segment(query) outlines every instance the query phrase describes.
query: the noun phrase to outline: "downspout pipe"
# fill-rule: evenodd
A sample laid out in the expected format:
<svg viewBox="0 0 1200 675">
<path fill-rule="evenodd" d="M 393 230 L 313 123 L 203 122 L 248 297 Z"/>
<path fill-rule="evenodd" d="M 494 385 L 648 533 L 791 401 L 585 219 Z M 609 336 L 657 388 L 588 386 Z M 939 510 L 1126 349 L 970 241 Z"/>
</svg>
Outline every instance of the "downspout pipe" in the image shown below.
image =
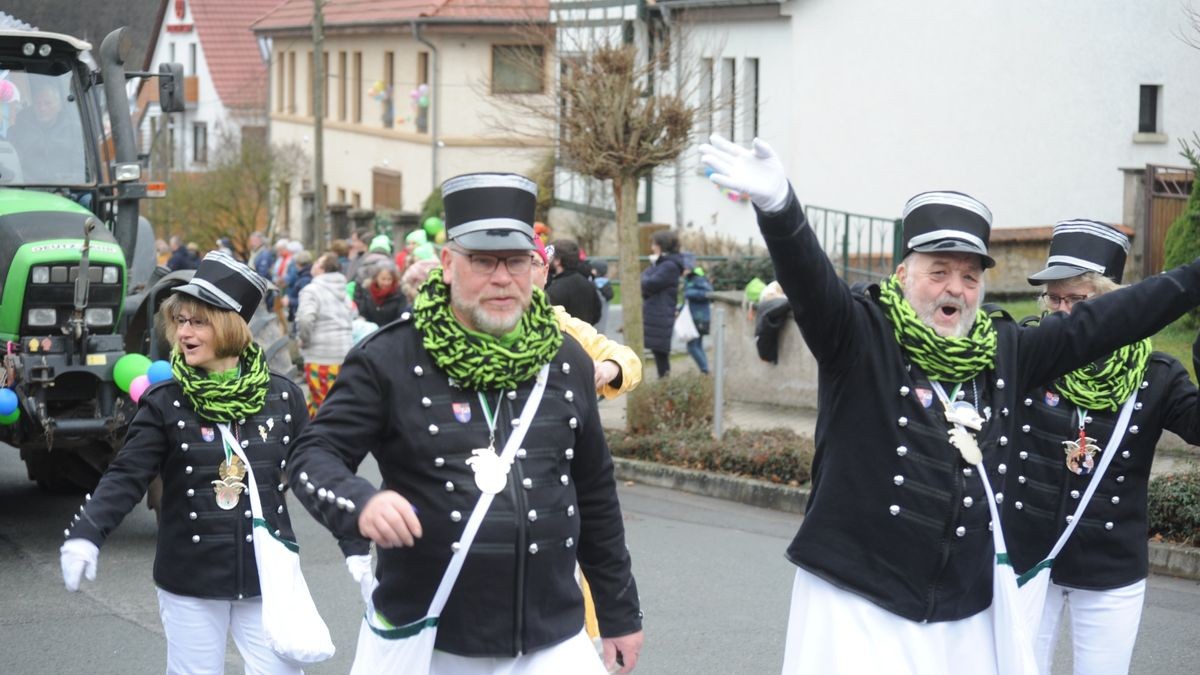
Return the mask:
<svg viewBox="0 0 1200 675">
<path fill-rule="evenodd" d="M 414 39 L 427 47 L 430 51 L 432 62 L 431 105 L 432 111 L 429 122 L 431 142 L 431 190 L 437 190 L 440 184 L 438 176 L 439 144 L 439 126 L 438 119 L 440 115 L 440 60 L 437 48 L 434 44 L 424 37 L 421 31 L 422 23 L 414 21 L 411 26 Z"/>
<path fill-rule="evenodd" d="M 132 53 L 132 42 L 128 29 L 122 28 L 108 34 L 102 41 L 99 52 L 101 72 L 115 152 L 115 163 L 138 163 L 138 156 L 126 88 L 125 63 Z M 119 196 L 116 202 L 118 208 L 114 223 L 114 235 L 124 254 L 127 264 L 132 262 L 138 226 L 139 199 Z"/>
</svg>

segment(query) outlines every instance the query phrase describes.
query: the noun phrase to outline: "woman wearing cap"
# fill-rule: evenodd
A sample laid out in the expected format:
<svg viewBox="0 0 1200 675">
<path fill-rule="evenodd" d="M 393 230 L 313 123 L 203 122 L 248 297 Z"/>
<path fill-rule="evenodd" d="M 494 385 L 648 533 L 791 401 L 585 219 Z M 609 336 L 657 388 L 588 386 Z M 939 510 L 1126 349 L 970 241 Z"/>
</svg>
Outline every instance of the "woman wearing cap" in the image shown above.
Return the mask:
<svg viewBox="0 0 1200 675">
<path fill-rule="evenodd" d="M 67 590 L 77 591 L 82 577 L 95 581 L 99 547 L 141 499 L 153 477 L 161 475 L 163 486 L 154 575 L 167 645 L 167 673 L 223 672 L 228 632 L 232 633 L 249 673 L 300 673 L 300 669 L 280 659 L 266 646 L 262 627 L 260 589 L 254 552 L 247 471 L 252 471 L 259 487 L 265 516 L 281 538 L 295 541 L 284 498 L 284 470 L 292 441 L 308 422 L 303 394 L 294 383 L 269 371 L 261 348 L 253 341 L 247 322 L 262 299 L 267 282 L 225 253 L 208 253 L 191 282 L 175 289 L 158 312 L 171 348 L 172 379 L 156 384 L 143 394 L 123 447 L 69 526 L 61 550 L 61 566 Z M 250 468 L 223 442 L 219 424 L 228 424 L 249 460 Z"/>
<path fill-rule="evenodd" d="M 1036 644 L 1041 672 L 1049 673 L 1063 606 L 1071 612 L 1075 673 L 1085 674 L 1127 673 L 1140 619 L 1148 570 L 1147 535 L 1147 488 L 1155 448 L 1163 429 L 1173 431 L 1190 443 L 1200 443 L 1200 413 L 1196 389 L 1183 365 L 1169 355 L 1151 351 L 1149 339 L 1122 347 L 1109 356 L 1026 393 L 1020 411 L 1021 443 L 1009 473 L 1004 518 L 1010 558 L 1020 574 L 1041 563 L 1074 519 L 1080 518 L 1051 567 L 1051 582 Z M 1105 223 L 1075 219 L 1055 225 L 1046 268 L 1028 278 L 1032 285 L 1046 285 L 1040 299 L 1044 312 L 1087 311 L 1087 300 L 1119 288 L 1129 243 L 1125 235 Z M 1128 419 L 1123 425 L 1117 422 L 1128 405 Z"/>
</svg>

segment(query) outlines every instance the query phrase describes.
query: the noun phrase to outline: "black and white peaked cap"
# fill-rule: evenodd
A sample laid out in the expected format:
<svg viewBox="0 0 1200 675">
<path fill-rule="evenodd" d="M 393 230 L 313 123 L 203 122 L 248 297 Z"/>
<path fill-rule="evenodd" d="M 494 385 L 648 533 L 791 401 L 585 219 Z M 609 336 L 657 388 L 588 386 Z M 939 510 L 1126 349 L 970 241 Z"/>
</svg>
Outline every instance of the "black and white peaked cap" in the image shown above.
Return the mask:
<svg viewBox="0 0 1200 675">
<path fill-rule="evenodd" d="M 974 253 L 980 255 L 984 269 L 993 267 L 996 263 L 988 254 L 988 245 L 993 214 L 983 203 L 968 195 L 953 191 L 931 191 L 918 194 L 907 202 L 903 215 L 903 231 L 905 255 L 914 251 L 924 253 Z"/>
<path fill-rule="evenodd" d="M 1130 244 L 1128 237 L 1111 225 L 1093 220 L 1078 219 L 1059 221 L 1053 229 L 1046 268 L 1030 276 L 1028 280 L 1031 285 L 1040 285 L 1050 281 L 1067 279 L 1089 272 L 1096 272 L 1120 284 Z"/>
<path fill-rule="evenodd" d="M 534 224 L 538 185 L 526 177 L 511 173 L 473 173 L 450 178 L 441 185 L 447 239 L 470 251 L 533 250 Z"/>
<path fill-rule="evenodd" d="M 267 290 L 267 281 L 248 267 L 225 252 L 215 251 L 206 254 L 189 283 L 172 289 L 172 293 L 183 293 L 219 309 L 236 312 L 249 323 Z"/>
</svg>

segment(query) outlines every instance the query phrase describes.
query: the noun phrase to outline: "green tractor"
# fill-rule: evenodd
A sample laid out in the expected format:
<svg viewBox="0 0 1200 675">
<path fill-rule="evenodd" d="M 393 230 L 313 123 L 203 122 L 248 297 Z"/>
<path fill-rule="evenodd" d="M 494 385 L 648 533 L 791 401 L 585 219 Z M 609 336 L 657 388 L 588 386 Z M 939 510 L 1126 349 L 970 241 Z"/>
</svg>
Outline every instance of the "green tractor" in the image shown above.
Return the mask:
<svg viewBox="0 0 1200 675">
<path fill-rule="evenodd" d="M 66 35 L 38 31 L 0 30 L 0 389 L 0 402 L 17 400 L 15 412 L 0 416 L 0 442 L 18 447 L 31 479 L 50 490 L 91 490 L 119 448 L 137 405 L 114 382 L 114 365 L 129 352 L 166 359 L 166 347 L 154 324 L 154 312 L 171 288 L 186 282 L 192 272 L 169 273 L 156 265 L 153 228 L 139 213 L 140 199 L 165 195 L 165 184 L 144 182 L 126 90 L 127 77 L 157 76 L 161 109 L 166 113 L 184 110 L 182 66 L 164 63 L 157 73 L 125 73 L 130 44 L 122 29 L 107 35 L 93 58 L 90 44 Z M 263 312 L 251 328 L 271 336 L 270 355 L 287 369 L 286 337 L 271 314 Z"/>
</svg>

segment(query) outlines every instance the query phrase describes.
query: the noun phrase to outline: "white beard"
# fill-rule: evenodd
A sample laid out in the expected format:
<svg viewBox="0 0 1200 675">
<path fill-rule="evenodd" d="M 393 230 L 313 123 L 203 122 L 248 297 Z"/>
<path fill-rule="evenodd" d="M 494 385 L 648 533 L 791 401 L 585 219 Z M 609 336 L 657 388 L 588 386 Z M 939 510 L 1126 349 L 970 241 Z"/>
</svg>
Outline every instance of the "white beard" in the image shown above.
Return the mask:
<svg viewBox="0 0 1200 675">
<path fill-rule="evenodd" d="M 978 299 L 973 306 L 968 306 L 966 302 L 961 299 L 945 293 L 929 303 L 921 303 L 913 299 L 908 291 L 907 284 L 904 288 L 905 298 L 913 308 L 920 320 L 942 337 L 965 337 L 970 333 L 976 318 L 979 307 L 982 303 L 984 294 L 981 287 Z M 960 313 L 960 319 L 947 334 L 946 329 L 935 324 L 934 319 L 941 306 L 947 305 L 957 307 Z"/>
</svg>

